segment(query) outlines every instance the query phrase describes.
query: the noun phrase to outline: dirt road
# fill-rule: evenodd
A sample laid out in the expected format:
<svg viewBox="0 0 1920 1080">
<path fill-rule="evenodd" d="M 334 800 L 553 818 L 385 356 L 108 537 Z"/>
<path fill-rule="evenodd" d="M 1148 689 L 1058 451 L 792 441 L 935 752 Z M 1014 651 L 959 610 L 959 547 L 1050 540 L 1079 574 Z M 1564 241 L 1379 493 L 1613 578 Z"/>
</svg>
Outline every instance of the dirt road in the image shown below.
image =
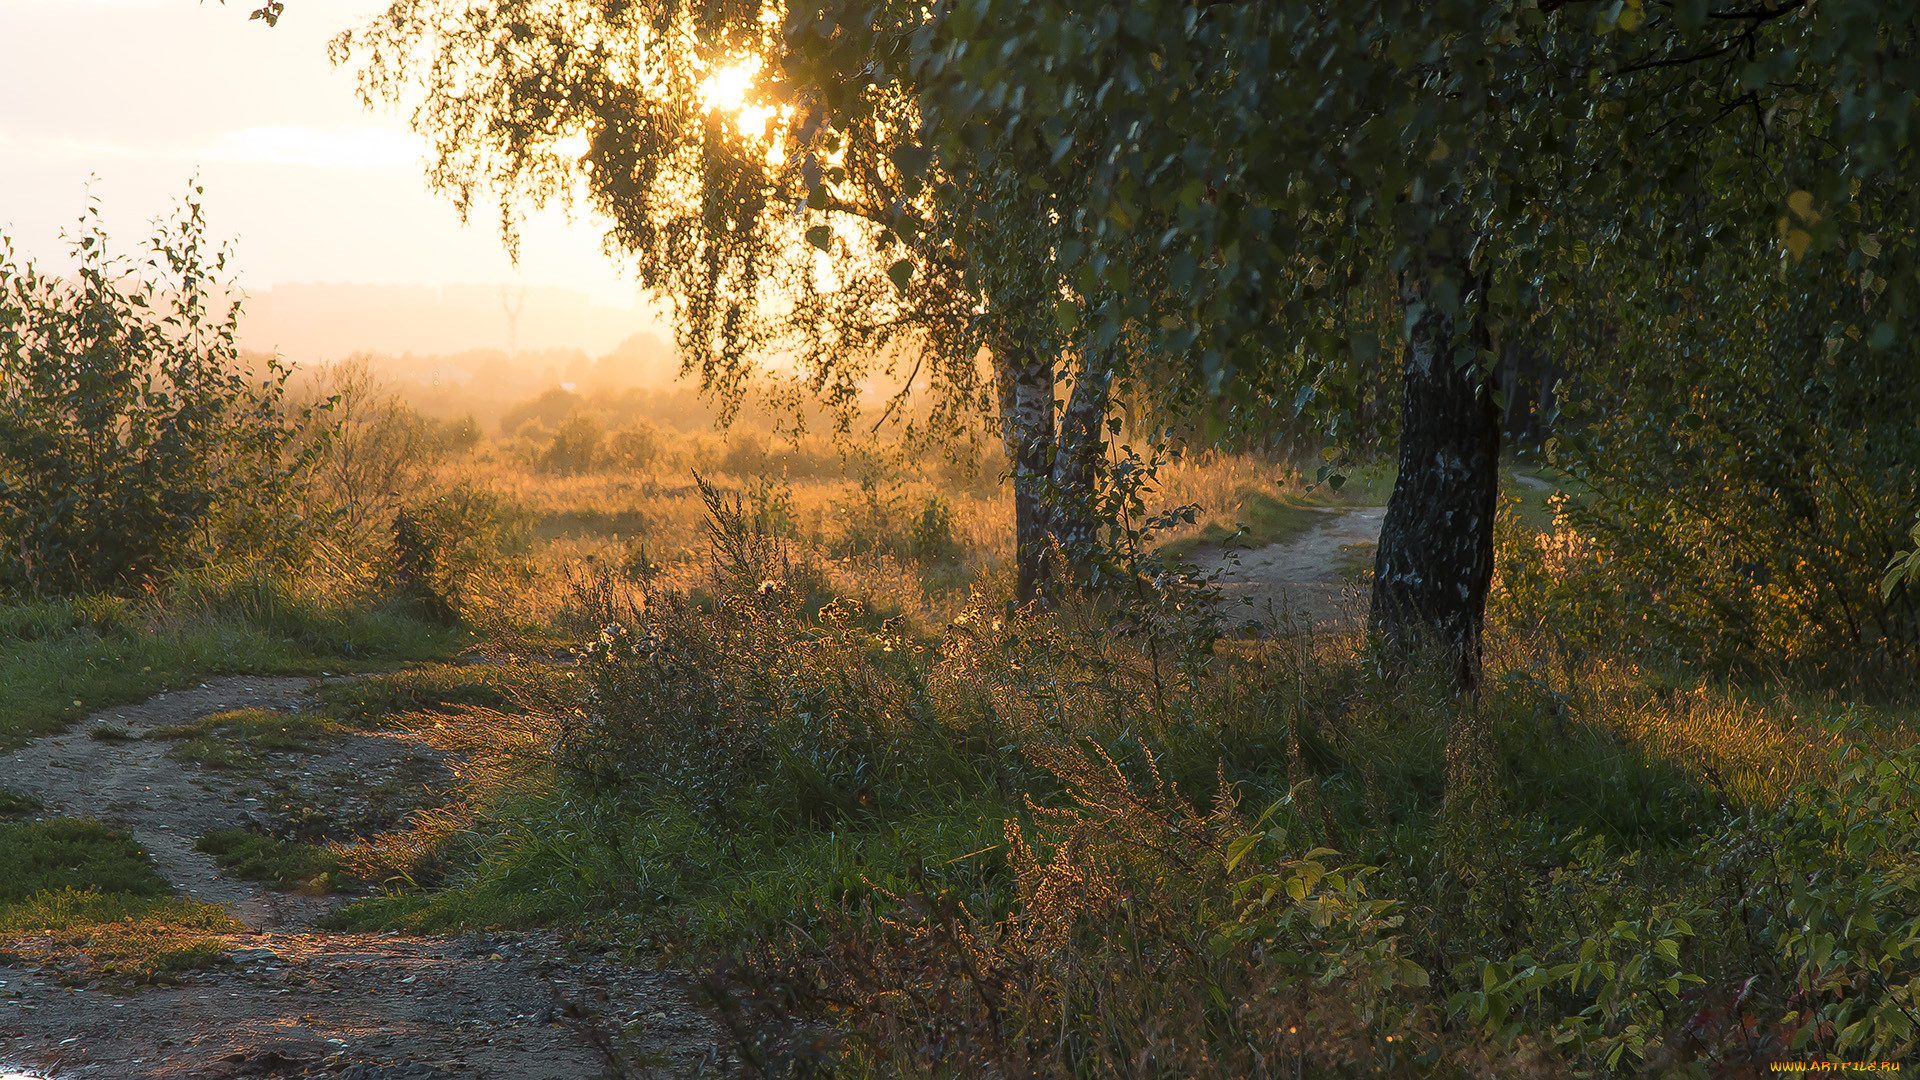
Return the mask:
<svg viewBox="0 0 1920 1080">
<path fill-rule="evenodd" d="M 224 774 L 167 756 L 168 743 L 141 737 L 157 729 L 237 708 L 301 709 L 312 700 L 309 679 L 221 678 L 136 705 L 99 711 L 66 734 L 45 738 L 0 759 L 0 788 L 39 797 L 46 815 L 92 817 L 130 832 L 183 894 L 223 905 L 249 929 L 223 936 L 230 962 L 186 975 L 184 983 L 122 992 L 86 982 L 70 965 L 41 961 L 33 940 L 2 941 L 17 962 L 0 967 L 0 1079 L 13 1070 L 50 1080 L 148 1080 L 261 1076 L 404 1080 L 470 1077 L 521 1080 L 586 1080 L 610 1075 L 610 1050 L 633 1076 L 642 1064 L 664 1075 L 693 1075 L 717 1065 L 713 1027 L 692 1005 L 682 980 L 619 963 L 610 955 L 573 955 L 559 934 L 495 934 L 437 937 L 329 933 L 312 925 L 336 901 L 279 894 L 223 876 L 212 858 L 193 849 L 197 836 L 258 822 L 263 800 L 300 791 L 354 820 L 378 819 L 384 792 L 425 792 L 456 782 L 459 763 L 410 733 L 381 731 L 350 734 L 312 752 L 271 755 L 265 773 Z M 89 737 L 99 727 L 113 738 Z"/>
<path fill-rule="evenodd" d="M 1234 619 L 1254 618 L 1272 630 L 1299 630 L 1353 626 L 1365 620 L 1368 589 L 1353 582 L 1357 569 L 1370 565 L 1385 513 L 1385 507 L 1364 507 L 1351 509 L 1319 509 L 1325 520 L 1298 539 L 1251 550 L 1202 549 L 1194 558 L 1202 570 L 1220 570 L 1222 591 L 1231 604 Z"/>
</svg>

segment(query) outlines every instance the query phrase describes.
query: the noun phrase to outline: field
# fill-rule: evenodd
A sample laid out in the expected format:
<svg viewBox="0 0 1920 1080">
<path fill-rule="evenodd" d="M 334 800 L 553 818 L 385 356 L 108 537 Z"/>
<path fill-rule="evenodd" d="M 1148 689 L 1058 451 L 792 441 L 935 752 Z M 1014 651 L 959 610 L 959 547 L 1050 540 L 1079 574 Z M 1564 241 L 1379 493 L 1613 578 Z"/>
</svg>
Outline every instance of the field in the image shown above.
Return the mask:
<svg viewBox="0 0 1920 1080">
<path fill-rule="evenodd" d="M 736 1068 L 803 1070 L 816 1061 L 853 1075 L 1115 1075 L 1146 1062 L 1165 1075 L 1265 1075 L 1273 1061 L 1310 1073 L 1524 1071 L 1547 1055 L 1578 1071 L 1769 1061 L 1860 1017 L 1894 1026 L 1898 997 L 1817 989 L 1904 964 L 1907 828 L 1912 703 L 1897 684 L 1691 669 L 1601 648 L 1528 622 L 1555 599 L 1543 552 L 1565 528 L 1551 473 L 1510 482 L 1481 692 L 1463 705 L 1430 669 L 1382 670 L 1360 624 L 1241 631 L 1205 587 L 1060 597 L 1047 611 L 1012 605 L 1010 501 L 990 459 L 973 471 L 897 452 L 843 458 L 824 439 L 786 448 L 746 432 L 731 460 L 706 436 L 659 442 L 652 465 L 553 466 L 551 433 L 525 429 L 386 466 L 413 484 L 394 498 L 426 538 L 382 541 L 387 509 L 332 545 L 307 577 L 182 576 L 140 598 L 10 603 L 0 723 L 16 747 L 87 721 L 102 755 L 164 742 L 163 766 L 228 801 L 276 808 L 188 838 L 234 896 L 305 895 L 311 962 L 368 934 L 564 933 L 569 948 L 700 975 L 700 993 L 668 1009 L 682 1035 L 609 1028 L 609 1069 L 706 1047 Z M 0 913 L 26 957 L 124 987 L 212 979 L 245 929 L 219 906 L 174 899 L 131 839 L 11 792 L 8 851 L 25 860 Z M 1163 463 L 1152 500 L 1201 508 L 1133 553 L 1162 567 L 1221 551 L 1286 552 L 1332 520 L 1382 500 L 1392 474 L 1366 470 L 1339 492 L 1256 455 L 1209 453 Z M 228 711 L 168 725 L 102 710 L 227 673 L 333 675 L 303 712 Z M 1324 570 L 1364 583 L 1371 549 L 1360 543 Z M 435 553 L 398 593 L 409 543 Z M 311 777 L 342 762 L 331 795 Z"/>
</svg>

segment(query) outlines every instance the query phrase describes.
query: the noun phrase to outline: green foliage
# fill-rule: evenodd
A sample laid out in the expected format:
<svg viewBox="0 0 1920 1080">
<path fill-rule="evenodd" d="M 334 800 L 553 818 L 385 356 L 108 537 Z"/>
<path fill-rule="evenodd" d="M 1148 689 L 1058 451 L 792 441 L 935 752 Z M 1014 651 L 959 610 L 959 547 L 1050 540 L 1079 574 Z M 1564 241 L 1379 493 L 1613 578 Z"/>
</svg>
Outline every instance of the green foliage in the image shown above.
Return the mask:
<svg viewBox="0 0 1920 1080">
<path fill-rule="evenodd" d="M 0 906 L 15 904 L 42 892 L 70 888 L 145 897 L 164 896 L 170 891 L 167 883 L 155 870 L 148 857 L 127 834 L 91 820 L 62 817 L 40 822 L 0 824 Z"/>
<path fill-rule="evenodd" d="M 1809 255 L 1800 266 L 1749 271 L 1754 254 L 1730 252 L 1647 285 L 1605 328 L 1578 343 L 1595 355 L 1586 377 L 1562 396 L 1573 422 L 1554 456 L 1585 491 L 1567 506 L 1563 523 L 1586 549 L 1576 573 L 1613 619 L 1588 633 L 1627 639 L 1649 657 L 1711 657 L 1716 663 L 1820 664 L 1845 656 L 1906 655 L 1920 640 L 1913 595 L 1884 587 L 1883 573 L 1894 553 L 1887 525 L 1920 509 L 1920 436 L 1911 419 L 1920 408 L 1911 343 L 1869 349 L 1842 330 L 1861 294 L 1837 255 Z M 1730 307 L 1751 314 L 1735 322 L 1712 317 Z"/>
<path fill-rule="evenodd" d="M 1915 797 L 1920 771 L 1920 749 L 1876 754 L 1851 745 L 1841 751 L 1842 772 L 1833 783 L 1807 787 L 1771 816 L 1756 812 L 1713 839 L 1704 852 L 1717 872 L 1736 865 L 1749 869 L 1737 883 L 1740 909 L 1764 913 L 1753 931 L 1770 950 L 1788 992 L 1773 1023 L 1780 1043 L 1795 1053 L 1873 1060 L 1903 1060 L 1912 1054 L 1920 1035 L 1915 1019 L 1920 983 L 1920 805 Z"/>
<path fill-rule="evenodd" d="M 465 632 L 429 626 L 401 610 L 325 604 L 279 580 L 211 574 L 177 575 L 161 595 L 136 608 L 137 619 L 104 632 L 85 624 L 69 601 L 0 604 L 0 627 L 19 627 L 25 636 L 0 638 L 0 745 L 16 745 L 27 739 L 61 730 L 69 721 L 102 707 L 140 701 L 162 690 L 193 684 L 211 674 L 316 674 L 451 654 L 467 641 Z"/>
<path fill-rule="evenodd" d="M 315 419 L 311 412 L 288 416 L 282 397 L 289 370 L 273 359 L 259 372 L 245 370 L 234 343 L 238 303 L 220 309 L 226 253 L 210 250 L 199 205 L 189 197 L 181 218 L 160 228 L 141 262 L 111 256 L 95 208 L 89 207 L 74 247 L 81 266 L 73 280 L 58 279 L 15 263 L 9 240 L 0 259 L 0 531 L 10 539 L 0 558 L 0 589 L 55 595 L 139 585 L 173 569 L 212 559 L 285 558 L 297 552 L 298 491 L 304 462 L 291 451 L 296 428 Z"/>
<path fill-rule="evenodd" d="M 245 830 L 221 830 L 202 836 L 195 841 L 196 850 L 214 856 L 221 870 L 244 880 L 265 882 L 280 890 L 329 888 L 341 869 L 338 856 L 324 848 L 281 840 Z"/>
<path fill-rule="evenodd" d="M 490 576 L 500 573 L 532 549 L 534 524 L 530 513 L 494 492 L 471 483 L 457 483 L 404 505 L 393 517 L 385 585 L 427 621 L 450 627 L 470 607 Z"/>
</svg>

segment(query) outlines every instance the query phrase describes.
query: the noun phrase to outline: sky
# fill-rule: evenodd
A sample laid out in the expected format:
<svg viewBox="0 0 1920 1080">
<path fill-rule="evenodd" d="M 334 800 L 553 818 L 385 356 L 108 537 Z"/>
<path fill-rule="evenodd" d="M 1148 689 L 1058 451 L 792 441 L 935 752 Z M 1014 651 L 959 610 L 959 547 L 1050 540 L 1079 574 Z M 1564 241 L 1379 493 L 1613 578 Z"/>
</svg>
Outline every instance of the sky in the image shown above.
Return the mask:
<svg viewBox="0 0 1920 1080">
<path fill-rule="evenodd" d="M 476 208 L 474 224 L 463 226 L 447 198 L 426 189 L 422 144 L 396 112 L 365 112 L 355 97 L 353 71 L 330 66 L 324 44 L 335 32 L 357 25 L 386 5 L 372 0 L 291 0 L 277 28 L 248 20 L 252 0 L 0 0 L 0 231 L 11 237 L 17 256 L 56 267 L 66 260 L 62 229 L 71 231 L 90 193 L 99 200 L 110 236 L 143 237 L 147 223 L 170 212 L 197 174 L 205 189 L 203 203 L 213 236 L 233 240 L 239 282 L 250 291 L 299 281 L 429 286 L 478 283 L 577 290 L 603 306 L 636 307 L 633 281 L 600 248 L 600 225 L 547 213 L 528 222 L 518 267 L 508 259 L 489 208 Z"/>
</svg>

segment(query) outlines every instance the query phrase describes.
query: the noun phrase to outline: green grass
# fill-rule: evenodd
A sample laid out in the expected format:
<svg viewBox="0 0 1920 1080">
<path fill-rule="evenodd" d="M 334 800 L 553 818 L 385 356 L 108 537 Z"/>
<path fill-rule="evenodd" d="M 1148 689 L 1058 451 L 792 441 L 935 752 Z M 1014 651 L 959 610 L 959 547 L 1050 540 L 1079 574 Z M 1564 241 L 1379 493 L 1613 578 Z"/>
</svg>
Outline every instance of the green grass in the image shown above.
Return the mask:
<svg viewBox="0 0 1920 1080">
<path fill-rule="evenodd" d="M 155 729 L 150 737 L 175 742 L 167 755 L 177 760 L 190 761 L 210 768 L 240 770 L 257 767 L 267 753 L 306 753 L 319 751 L 321 743 L 341 731 L 339 726 L 323 717 L 258 709 L 242 709 L 209 715 L 192 723 Z"/>
<path fill-rule="evenodd" d="M 1537 465 L 1515 465 L 1505 470 L 1502 480 L 1502 494 L 1515 500 L 1515 508 L 1521 520 L 1534 529 L 1543 531 L 1553 527 L 1555 516 L 1555 496 L 1577 497 L 1582 488 L 1556 469 Z M 1550 486 L 1544 488 L 1538 487 L 1541 482 Z M 1523 478 L 1534 483 L 1523 482 Z"/>
<path fill-rule="evenodd" d="M 29 816 L 43 809 L 42 801 L 32 796 L 0 789 L 0 819 Z"/>
<path fill-rule="evenodd" d="M 1255 492 L 1246 494 L 1235 509 L 1232 519 L 1210 521 L 1198 535 L 1166 545 L 1163 550 L 1169 554 L 1184 558 L 1202 546 L 1216 546 L 1231 542 L 1235 547 L 1256 548 L 1296 540 L 1327 520 L 1327 515 L 1319 508 L 1342 505 L 1345 501 L 1321 491 L 1306 493 L 1286 493 L 1276 496 Z"/>
<path fill-rule="evenodd" d="M 144 897 L 69 888 L 38 893 L 17 903 L 0 905 L 0 942 L 11 941 L 18 947 L 21 937 L 33 937 L 32 958 L 60 965 L 62 982 L 77 984 L 99 980 L 113 986 L 172 982 L 182 972 L 214 966 L 226 957 L 228 945 L 212 935 L 241 932 L 245 928 L 220 906 L 180 897 Z"/>
<path fill-rule="evenodd" d="M 1370 542 L 1341 545 L 1340 554 L 1335 569 L 1344 582 L 1351 585 L 1370 584 L 1376 562 L 1377 544 Z"/>
<path fill-rule="evenodd" d="M 526 689 L 530 675 L 516 666 L 487 664 L 433 664 L 322 687 L 317 696 L 331 714 L 349 723 L 368 724 L 410 712 L 452 712 L 464 707 L 479 707 L 508 712 L 519 711 L 519 692 Z"/>
<path fill-rule="evenodd" d="M 127 834 L 91 820 L 62 817 L 46 821 L 0 825 L 0 905 L 14 904 L 41 892 L 65 889 L 92 890 L 138 897 L 165 896 L 171 888 L 154 868 L 149 858 Z"/>
<path fill-rule="evenodd" d="M 280 890 L 332 888 L 336 883 L 341 867 L 340 858 L 328 849 L 306 844 L 291 843 L 245 830 L 223 830 L 207 834 L 196 841 L 197 850 L 215 857 L 220 869 L 237 878 L 267 883 Z"/>
<path fill-rule="evenodd" d="M 130 703 L 219 674 L 310 675 L 450 656 L 470 640 L 470 631 L 435 628 L 395 610 L 338 611 L 289 597 L 267 585 L 230 587 L 218 596 L 197 595 L 148 609 L 97 600 L 0 603 L 0 750 L 19 746 L 34 738 L 64 730 L 72 721 L 98 709 Z"/>
<path fill-rule="evenodd" d="M 978 790 L 965 792 L 950 808 L 867 818 L 829 829 L 762 821 L 725 828 L 669 805 L 632 813 L 557 788 L 523 793 L 492 810 L 490 832 L 462 856 L 463 867 L 444 889 L 395 891 L 350 905 L 322 922 L 328 928 L 350 931 L 396 929 L 418 933 L 617 920 L 627 937 L 641 936 L 655 947 L 689 946 L 723 952 L 747 935 L 806 922 L 819 910 L 858 905 L 875 887 L 910 894 L 916 873 L 931 885 L 954 887 L 960 895 L 984 895 L 988 878 L 1004 877 L 1003 822 L 1017 812 L 1013 806 Z"/>
<path fill-rule="evenodd" d="M 168 981 L 182 971 L 209 966 L 222 960 L 227 946 L 208 935 L 244 929 L 220 906 L 170 895 L 171 887 L 128 834 L 87 819 L 64 818 L 0 825 L 0 952 L 58 965 L 63 981 L 78 984 L 101 980 L 113 986 Z"/>
</svg>

